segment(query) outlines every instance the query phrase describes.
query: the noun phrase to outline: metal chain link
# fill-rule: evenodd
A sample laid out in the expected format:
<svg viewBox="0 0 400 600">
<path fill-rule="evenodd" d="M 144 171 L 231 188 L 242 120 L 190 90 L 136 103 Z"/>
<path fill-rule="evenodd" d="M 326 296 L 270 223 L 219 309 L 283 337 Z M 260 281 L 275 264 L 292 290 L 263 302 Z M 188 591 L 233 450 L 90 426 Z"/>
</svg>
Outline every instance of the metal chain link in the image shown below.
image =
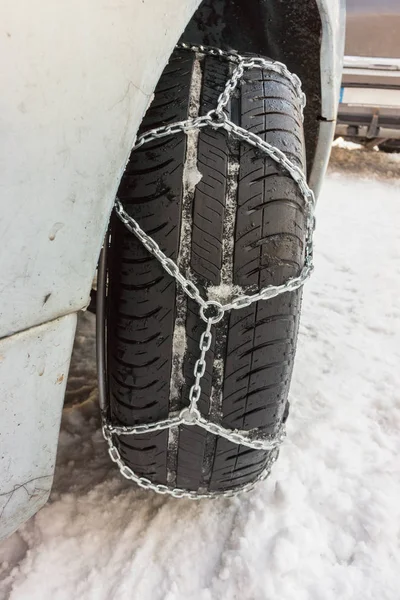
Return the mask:
<svg viewBox="0 0 400 600">
<path fill-rule="evenodd" d="M 167 494 L 177 498 L 184 498 L 197 500 L 201 499 L 223 497 L 228 498 L 233 497 L 239 493 L 243 493 L 251 491 L 257 483 L 267 478 L 270 474 L 273 463 L 277 460 L 279 450 L 275 449 L 270 452 L 263 470 L 254 481 L 234 489 L 218 492 L 197 492 L 155 483 L 148 479 L 134 473 L 132 469 L 125 464 L 120 454 L 118 448 L 113 444 L 112 435 L 106 422 L 104 422 L 102 430 L 104 437 L 108 444 L 109 448 L 108 452 L 112 461 L 116 463 L 122 475 L 144 489 L 151 490 L 163 495 Z"/>
<path fill-rule="evenodd" d="M 220 322 L 227 311 L 245 308 L 258 301 L 270 299 L 283 293 L 295 291 L 309 278 L 313 270 L 313 233 L 315 226 L 314 212 L 315 202 L 314 194 L 308 185 L 304 174 L 299 167 L 291 162 L 284 153 L 255 134 L 246 130 L 230 121 L 224 111 L 234 91 L 243 77 L 245 70 L 256 68 L 276 72 L 291 82 L 302 114 L 305 104 L 305 96 L 301 89 L 301 83 L 298 77 L 290 72 L 284 64 L 262 58 L 242 56 L 234 52 L 226 52 L 216 48 L 180 43 L 177 48 L 193 52 L 222 58 L 235 64 L 233 71 L 217 101 L 217 107 L 204 116 L 192 118 L 150 130 L 139 137 L 134 147 L 136 149 L 156 139 L 208 126 L 216 130 L 222 128 L 239 140 L 258 149 L 284 168 L 299 187 L 305 201 L 306 235 L 304 264 L 299 275 L 278 286 L 270 285 L 251 295 L 242 295 L 225 304 L 203 298 L 198 287 L 181 273 L 177 264 L 162 251 L 157 243 L 145 233 L 135 219 L 128 214 L 117 197 L 115 204 L 115 212 L 126 228 L 138 238 L 143 245 L 159 262 L 165 271 L 176 280 L 187 296 L 199 304 L 199 315 L 206 325 L 199 343 L 200 356 L 196 361 L 193 373 L 194 381 L 189 393 L 189 406 L 178 412 L 171 414 L 165 419 L 154 422 L 132 426 L 115 425 L 107 421 L 107 414 L 103 413 L 103 434 L 109 446 L 110 457 L 118 466 L 123 476 L 135 482 L 141 487 L 179 498 L 183 497 L 197 499 L 221 496 L 228 497 L 252 489 L 257 482 L 267 477 L 278 454 L 278 449 L 285 436 L 284 423 L 274 435 L 260 435 L 258 430 L 248 430 L 228 429 L 205 418 L 200 412 L 197 405 L 201 395 L 201 381 L 206 371 L 206 355 L 212 344 L 212 326 Z M 123 461 L 118 449 L 113 440 L 113 435 L 135 435 L 153 432 L 180 426 L 200 426 L 211 433 L 225 438 L 234 443 L 254 449 L 270 451 L 265 468 L 255 481 L 228 491 L 199 493 L 155 483 L 134 473 Z"/>
<path fill-rule="evenodd" d="M 235 51 L 224 51 L 215 47 L 182 43 L 177 44 L 176 48 L 204 55 L 219 57 L 234 63 L 241 63 L 246 69 L 257 68 L 272 71 L 278 73 L 291 82 L 295 90 L 298 100 L 299 98 L 301 110 L 303 110 L 306 104 L 306 97 L 302 89 L 301 81 L 297 75 L 289 71 L 285 64 L 261 57 L 252 56 L 244 57 L 240 55 Z"/>
</svg>

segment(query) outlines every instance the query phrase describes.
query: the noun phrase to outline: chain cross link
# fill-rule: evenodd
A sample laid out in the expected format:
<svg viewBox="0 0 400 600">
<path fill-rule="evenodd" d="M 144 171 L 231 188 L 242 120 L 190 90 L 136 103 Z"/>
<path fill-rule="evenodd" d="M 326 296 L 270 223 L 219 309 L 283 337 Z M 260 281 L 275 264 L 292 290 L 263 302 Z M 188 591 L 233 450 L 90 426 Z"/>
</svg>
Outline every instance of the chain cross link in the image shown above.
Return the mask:
<svg viewBox="0 0 400 600">
<path fill-rule="evenodd" d="M 278 454 L 278 449 L 285 436 L 285 428 L 283 422 L 274 435 L 260 435 L 257 429 L 253 430 L 228 429 L 205 418 L 197 407 L 202 392 L 201 381 L 206 371 L 206 356 L 212 344 L 212 327 L 222 320 L 226 312 L 247 307 L 256 302 L 273 298 L 283 293 L 294 291 L 303 285 L 313 272 L 313 233 L 315 226 L 314 212 L 315 202 L 314 194 L 308 185 L 304 174 L 299 167 L 291 162 L 284 153 L 255 134 L 246 130 L 229 120 L 224 110 L 247 69 L 263 69 L 278 73 L 290 81 L 297 97 L 302 115 L 306 100 L 299 78 L 290 72 L 284 64 L 262 58 L 242 56 L 235 52 L 226 52 L 218 48 L 180 43 L 177 48 L 204 55 L 219 57 L 235 64 L 233 71 L 218 99 L 216 108 L 211 110 L 204 116 L 191 118 L 147 131 L 139 137 L 134 147 L 136 149 L 156 139 L 208 126 L 216 130 L 222 128 L 237 139 L 250 145 L 267 155 L 284 168 L 299 187 L 305 201 L 306 235 L 304 264 L 298 276 L 289 279 L 282 285 L 270 285 L 251 295 L 242 295 L 225 304 L 203 298 L 197 286 L 183 275 L 177 264 L 162 251 L 156 241 L 145 233 L 135 219 L 128 214 L 117 197 L 114 211 L 125 226 L 159 262 L 165 271 L 176 280 L 186 295 L 198 304 L 200 318 L 207 324 L 201 336 L 199 345 L 200 355 L 194 366 L 194 382 L 189 392 L 189 406 L 178 412 L 172 413 L 165 419 L 150 423 L 128 426 L 111 424 L 103 412 L 103 434 L 108 444 L 110 457 L 118 466 L 122 475 L 142 487 L 163 494 L 169 494 L 177 498 L 200 499 L 221 496 L 228 497 L 251 490 L 257 482 L 266 478 L 269 474 Z M 138 435 L 181 426 L 200 426 L 211 433 L 225 438 L 234 443 L 256 449 L 269 451 L 265 467 L 255 481 L 224 492 L 196 492 L 155 483 L 134 473 L 124 462 L 113 440 L 113 435 Z"/>
</svg>

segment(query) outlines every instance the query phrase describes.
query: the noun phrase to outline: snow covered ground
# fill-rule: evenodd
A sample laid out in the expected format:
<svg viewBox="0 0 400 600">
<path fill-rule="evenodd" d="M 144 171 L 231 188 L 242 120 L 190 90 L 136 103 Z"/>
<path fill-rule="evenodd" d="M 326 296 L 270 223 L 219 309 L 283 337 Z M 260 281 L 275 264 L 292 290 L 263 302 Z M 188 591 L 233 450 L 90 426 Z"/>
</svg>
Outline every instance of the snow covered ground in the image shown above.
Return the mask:
<svg viewBox="0 0 400 600">
<path fill-rule="evenodd" d="M 0 600 L 348 600 L 399 600 L 400 590 L 400 188 L 393 181 L 361 180 L 331 172 L 320 198 L 316 239 L 316 273 L 305 289 L 299 346 L 291 395 L 292 410 L 288 425 L 288 436 L 271 477 L 251 493 L 233 500 L 194 501 L 166 498 L 138 489 L 122 478 L 110 463 L 98 427 L 93 346 L 93 322 L 90 314 L 82 317 L 62 427 L 54 488 L 49 504 L 0 547 L 1 575 Z"/>
</svg>

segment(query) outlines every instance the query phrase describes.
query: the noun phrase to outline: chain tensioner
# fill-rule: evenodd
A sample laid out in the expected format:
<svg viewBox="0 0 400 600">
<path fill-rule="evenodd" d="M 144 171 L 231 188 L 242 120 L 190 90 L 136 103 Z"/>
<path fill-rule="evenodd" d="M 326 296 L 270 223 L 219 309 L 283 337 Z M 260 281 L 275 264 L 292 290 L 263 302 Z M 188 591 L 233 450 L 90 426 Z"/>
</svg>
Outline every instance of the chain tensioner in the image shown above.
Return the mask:
<svg viewBox="0 0 400 600">
<path fill-rule="evenodd" d="M 230 121 L 224 111 L 233 93 L 247 69 L 259 68 L 278 73 L 290 81 L 297 95 L 302 113 L 305 105 L 305 98 L 299 78 L 294 74 L 290 73 L 284 64 L 258 57 L 244 57 L 234 52 L 226 52 L 216 48 L 180 43 L 177 48 L 193 52 L 199 55 L 208 55 L 221 58 L 233 64 L 233 72 L 218 99 L 216 108 L 210 111 L 204 116 L 191 118 L 147 131 L 138 138 L 133 149 L 160 138 L 205 127 L 216 129 L 222 128 L 235 138 L 256 148 L 283 167 L 297 184 L 305 200 L 306 236 L 304 265 L 299 275 L 278 286 L 270 285 L 251 295 L 240 295 L 227 304 L 204 299 L 196 285 L 182 274 L 177 264 L 165 255 L 156 242 L 142 230 L 139 224 L 126 212 L 118 197 L 115 203 L 115 212 L 126 228 L 138 238 L 146 249 L 159 261 L 165 271 L 175 279 L 187 296 L 199 304 L 199 315 L 205 326 L 199 345 L 200 355 L 194 366 L 194 381 L 189 394 L 189 406 L 178 412 L 172 413 L 165 419 L 150 423 L 133 426 L 116 425 L 107 420 L 107 405 L 104 381 L 106 370 L 104 350 L 100 348 L 99 356 L 100 390 L 103 424 L 103 435 L 108 444 L 110 457 L 118 466 L 122 475 L 142 487 L 163 494 L 194 499 L 222 496 L 229 497 L 252 489 L 257 482 L 267 477 L 278 454 L 278 449 L 285 436 L 285 429 L 282 423 L 275 435 L 259 435 L 258 429 L 250 430 L 229 429 L 210 421 L 201 414 L 197 406 L 201 393 L 201 381 L 206 369 L 206 354 L 212 343 L 212 326 L 217 325 L 228 311 L 241 309 L 261 300 L 267 300 L 284 293 L 296 290 L 309 278 L 313 270 L 313 242 L 315 198 L 301 169 L 289 160 L 284 153 L 259 137 Z M 225 438 L 231 442 L 254 449 L 270 451 L 265 468 L 255 481 L 227 491 L 201 493 L 154 483 L 147 478 L 137 475 L 124 463 L 112 436 L 125 435 L 138 435 L 176 427 L 181 425 L 201 427 L 211 433 Z M 100 295 L 105 291 L 106 269 L 104 255 L 98 286 Z"/>
</svg>

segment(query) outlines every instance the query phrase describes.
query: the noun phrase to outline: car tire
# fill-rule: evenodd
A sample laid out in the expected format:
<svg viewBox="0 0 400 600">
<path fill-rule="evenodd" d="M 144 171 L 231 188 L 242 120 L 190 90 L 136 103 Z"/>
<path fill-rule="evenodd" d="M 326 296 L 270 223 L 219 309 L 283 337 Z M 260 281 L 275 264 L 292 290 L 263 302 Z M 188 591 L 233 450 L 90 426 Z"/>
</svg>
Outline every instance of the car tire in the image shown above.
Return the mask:
<svg viewBox="0 0 400 600">
<path fill-rule="evenodd" d="M 249 293 L 271 284 L 279 285 L 300 272 L 304 259 L 306 231 L 305 202 L 295 182 L 281 166 L 252 147 L 237 141 L 221 129 L 205 128 L 187 136 L 183 132 L 147 143 L 132 152 L 117 195 L 127 211 L 205 294 L 225 301 L 238 291 Z M 107 327 L 107 383 L 110 417 L 115 424 L 134 425 L 166 418 L 170 412 L 188 406 L 194 365 L 199 355 L 199 339 L 204 328 L 195 301 L 188 299 L 156 260 L 114 215 L 111 224 L 111 240 L 108 254 Z M 203 415 L 227 428 L 254 429 L 273 435 L 288 416 L 288 394 L 296 347 L 301 301 L 301 289 L 229 313 L 213 330 L 213 341 L 208 357 L 198 408 Z M 198 492 L 223 492 L 255 481 L 268 463 L 271 451 L 249 449 L 214 435 L 197 426 L 184 426 L 149 434 L 115 437 L 123 461 L 136 473 L 156 483 Z M 301 108 L 292 84 L 279 74 L 256 69 L 247 70 L 227 109 L 231 120 L 282 150 L 294 164 L 306 168 Z M 213 56 L 198 58 L 189 51 L 175 50 L 161 77 L 139 133 L 199 114 L 204 115 L 214 107 L 229 75 L 229 63 Z"/>
<path fill-rule="evenodd" d="M 383 142 L 378 145 L 379 149 L 380 150 L 386 153 L 399 153 L 400 151 L 400 139 L 389 139 L 384 142 Z"/>
</svg>

